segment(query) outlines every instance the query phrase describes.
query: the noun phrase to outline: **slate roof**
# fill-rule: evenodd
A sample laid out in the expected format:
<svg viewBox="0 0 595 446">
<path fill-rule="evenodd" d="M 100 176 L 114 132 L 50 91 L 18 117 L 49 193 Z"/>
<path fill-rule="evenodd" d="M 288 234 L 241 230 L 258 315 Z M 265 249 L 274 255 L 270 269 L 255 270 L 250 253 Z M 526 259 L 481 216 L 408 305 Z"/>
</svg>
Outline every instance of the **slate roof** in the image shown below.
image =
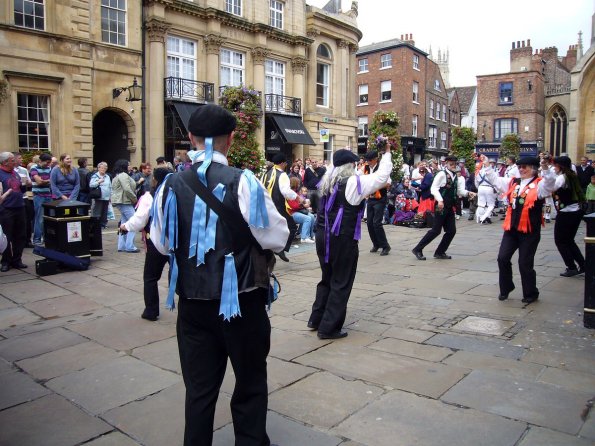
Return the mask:
<svg viewBox="0 0 595 446">
<path fill-rule="evenodd" d="M 473 98 L 476 92 L 477 86 L 469 86 L 467 87 L 455 87 L 456 91 L 457 91 L 460 108 L 462 112 L 468 112 L 473 100 Z"/>
<path fill-rule="evenodd" d="M 414 49 L 421 54 L 426 56 L 429 54 L 421 50 L 410 43 L 400 39 L 396 38 L 381 42 L 373 43 L 369 45 L 361 46 L 355 55 L 360 55 L 374 52 L 382 50 L 396 47 L 405 45 L 410 47 Z"/>
</svg>

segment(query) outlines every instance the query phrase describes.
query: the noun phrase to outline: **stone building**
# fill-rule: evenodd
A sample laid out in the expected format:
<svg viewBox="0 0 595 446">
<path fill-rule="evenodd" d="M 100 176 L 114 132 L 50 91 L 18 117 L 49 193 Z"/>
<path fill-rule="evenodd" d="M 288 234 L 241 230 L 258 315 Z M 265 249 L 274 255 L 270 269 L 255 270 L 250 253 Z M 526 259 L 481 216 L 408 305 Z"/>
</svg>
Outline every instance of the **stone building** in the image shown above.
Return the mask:
<svg viewBox="0 0 595 446">
<path fill-rule="evenodd" d="M 128 91 L 121 88 L 133 85 L 134 79 L 141 80 L 142 39 L 141 26 L 141 13 L 139 2 L 131 2 L 122 9 L 122 3 L 105 0 L 100 2 L 47 0 L 43 2 L 14 1 L 5 2 L 0 11 L 0 64 L 5 94 L 0 104 L 0 137 L 6 150 L 22 150 L 49 149 L 56 156 L 66 152 L 75 158 L 84 157 L 98 161 L 104 160 L 111 164 L 118 158 L 140 157 L 141 123 L 139 102 L 127 102 Z"/>
<path fill-rule="evenodd" d="M 66 0 L 35 3 L 27 0 L 11 0 L 0 12 L 0 62 L 8 96 L 0 106 L 0 134 L 12 150 L 49 149 L 55 155 L 70 153 L 74 158 L 85 157 L 111 164 L 118 158 L 127 158 L 134 165 L 165 155 L 168 159 L 189 148 L 186 126 L 188 118 L 194 109 L 208 102 L 217 102 L 224 87 L 242 85 L 257 90 L 261 95 L 263 115 L 259 143 L 268 156 L 281 149 L 290 157 L 328 157 L 335 148 L 355 145 L 357 125 L 352 87 L 357 45 L 363 34 L 357 29 L 357 1 L 344 13 L 338 1 L 332 1 L 322 8 L 311 7 L 303 0 L 194 0 L 147 0 L 143 2 L 104 0 L 97 2 Z M 320 143 L 319 132 L 324 128 L 329 129 L 329 143 Z M 140 101 L 127 101 L 133 92 Z"/>
<path fill-rule="evenodd" d="M 427 53 L 416 47 L 412 35 L 407 34 L 398 39 L 394 39 L 361 47 L 356 55 L 358 66 L 357 82 L 358 148 L 360 152 L 365 152 L 368 126 L 377 110 L 388 110 L 395 111 L 400 119 L 399 131 L 406 161 L 416 161 L 428 154 L 439 156 L 447 153 L 449 148 L 450 125 L 460 125 L 460 116 L 457 102 L 455 113 L 450 107 L 449 99 L 442 77 L 439 65 L 430 59 Z"/>
</svg>

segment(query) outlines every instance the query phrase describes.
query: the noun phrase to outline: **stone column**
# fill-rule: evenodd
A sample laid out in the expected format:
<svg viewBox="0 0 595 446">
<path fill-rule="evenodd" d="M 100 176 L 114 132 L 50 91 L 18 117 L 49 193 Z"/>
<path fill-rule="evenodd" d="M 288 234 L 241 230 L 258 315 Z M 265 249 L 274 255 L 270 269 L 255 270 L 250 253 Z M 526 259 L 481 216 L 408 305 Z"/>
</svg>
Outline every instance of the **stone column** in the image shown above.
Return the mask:
<svg viewBox="0 0 595 446">
<path fill-rule="evenodd" d="M 347 117 L 347 108 L 348 96 L 347 92 L 348 84 L 348 77 L 347 73 L 349 66 L 349 42 L 345 40 L 338 40 L 337 43 L 339 57 L 336 66 L 340 72 L 336 74 L 339 81 L 338 85 L 339 91 L 335 93 L 334 98 L 340 101 L 340 106 L 335 109 L 340 111 L 340 116 L 344 118 Z"/>
<path fill-rule="evenodd" d="M 165 36 L 170 26 L 164 21 L 156 19 L 152 19 L 147 22 L 146 27 L 149 43 L 149 65 L 152 69 L 147 71 L 148 87 L 145 91 L 148 96 L 147 104 L 148 112 L 146 115 L 148 134 L 146 137 L 147 147 L 146 161 L 153 162 L 159 156 L 163 156 L 165 148 L 164 91 L 165 65 Z"/>
<path fill-rule="evenodd" d="M 265 105 L 265 68 L 264 64 L 266 59 L 270 53 L 269 51 L 261 47 L 254 47 L 251 51 L 253 66 L 253 79 L 254 81 L 253 88 L 261 92 L 261 109 L 266 112 Z M 263 121 L 261 127 L 256 132 L 256 138 L 262 150 L 264 151 L 265 144 L 264 137 L 264 123 Z M 262 119 L 264 122 L 264 113 Z"/>
<path fill-rule="evenodd" d="M 207 56 L 206 75 L 206 81 L 214 84 L 214 98 L 219 98 L 219 64 L 220 50 L 222 45 L 226 40 L 217 34 L 209 34 L 204 37 L 204 45 Z"/>
<path fill-rule="evenodd" d="M 308 60 L 304 57 L 296 57 L 291 60 L 291 62 L 293 77 L 293 91 L 292 96 L 300 99 L 300 113 L 302 116 L 306 108 L 306 98 L 304 95 L 304 77 L 308 64 Z M 304 160 L 304 145 L 298 145 L 295 149 L 295 156 Z"/>
</svg>

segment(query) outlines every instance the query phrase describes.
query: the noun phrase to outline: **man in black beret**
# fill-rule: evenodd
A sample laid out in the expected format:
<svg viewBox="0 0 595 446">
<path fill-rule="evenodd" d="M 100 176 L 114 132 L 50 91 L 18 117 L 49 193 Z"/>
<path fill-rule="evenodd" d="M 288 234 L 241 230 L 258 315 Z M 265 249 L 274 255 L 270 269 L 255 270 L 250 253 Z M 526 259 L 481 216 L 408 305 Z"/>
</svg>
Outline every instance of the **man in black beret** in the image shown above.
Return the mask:
<svg viewBox="0 0 595 446">
<path fill-rule="evenodd" d="M 374 253 L 381 249 L 380 256 L 387 256 L 391 248 L 388 243 L 382 223 L 384 217 L 384 213 L 387 203 L 387 191 L 386 186 L 381 188 L 368 197 L 366 210 L 367 218 L 367 228 L 372 244 L 371 253 Z M 366 165 L 364 171 L 366 175 L 378 171 L 378 151 L 371 151 L 365 154 Z M 390 184 L 390 178 L 387 183 Z"/>
<path fill-rule="evenodd" d="M 513 280 L 511 258 L 518 249 L 519 253 L 518 263 L 521 277 L 523 297 L 522 302 L 528 304 L 538 300 L 539 294 L 536 284 L 536 273 L 534 269 L 534 259 L 540 239 L 540 234 L 543 217 L 542 213 L 545 198 L 551 195 L 556 183 L 555 174 L 549 169 L 547 161 L 534 157 L 523 157 L 518 160 L 517 164 L 520 174 L 519 178 L 509 178 L 499 177 L 491 167 L 485 155 L 481 155 L 480 160 L 483 165 L 485 173 L 499 193 L 505 193 L 510 204 L 507 210 L 503 227 L 504 231 L 498 255 L 499 279 L 499 285 L 500 289 L 499 300 L 506 300 L 515 287 Z"/>
<path fill-rule="evenodd" d="M 317 216 L 316 247 L 322 274 L 321 279 L 316 288 L 316 296 L 307 326 L 311 329 L 317 330 L 319 339 L 338 339 L 348 335 L 342 329 L 346 316 L 347 305 L 357 270 L 359 252 L 358 243 L 361 236 L 361 223 L 365 198 L 386 184 L 392 170 L 392 161 L 388 143 L 378 169 L 370 175 L 356 175 L 355 164 L 358 160 L 358 156 L 349 150 L 343 149 L 336 151 L 333 156 L 333 165 L 324 176 L 320 185 L 321 201 Z"/>
<path fill-rule="evenodd" d="M 191 167 L 170 176 L 156 194 L 156 215 L 152 218 L 157 222 L 151 229 L 151 239 L 161 253 L 170 255 L 171 276 L 167 307 L 174 308 L 174 290 L 179 294 L 177 337 L 182 373 L 186 389 L 184 446 L 212 444 L 215 407 L 228 359 L 233 366 L 236 382 L 231 402 L 231 410 L 237 444 L 270 445 L 266 425 L 268 393 L 266 360 L 270 347 L 270 324 L 266 309 L 268 300 L 269 278 L 275 258 L 272 252 L 283 249 L 289 233 L 286 220 L 278 213 L 269 195 L 253 173 L 228 166 L 226 155 L 232 143 L 236 120 L 230 112 L 216 105 L 201 105 L 191 116 L 188 125 L 190 142 L 198 151 Z"/>
<path fill-rule="evenodd" d="M 266 172 L 262 178 L 262 182 L 269 193 L 278 212 L 287 220 L 287 224 L 290 232 L 284 248 L 285 249 L 275 252 L 283 261 L 288 262 L 289 260 L 284 252 L 289 252 L 292 243 L 297 232 L 297 225 L 292 217 L 288 213 L 286 200 L 293 200 L 297 199 L 301 204 L 306 200 L 291 189 L 289 177 L 286 172 L 287 166 L 287 159 L 285 153 L 279 152 L 274 155 L 272 159 L 274 165 Z"/>
<path fill-rule="evenodd" d="M 444 230 L 444 235 L 434 254 L 434 258 L 438 259 L 447 260 L 452 258 L 446 252 L 456 233 L 456 221 L 455 214 L 456 200 L 460 197 L 468 196 L 472 199 L 476 194 L 465 189 L 464 183 L 461 182 L 462 187 L 460 187 L 455 172 L 457 160 L 456 156 L 448 156 L 444 158 L 445 164 L 445 168 L 436 173 L 433 180 L 431 188 L 431 192 L 435 200 L 435 213 L 433 226 L 413 249 L 412 251 L 418 260 L 426 260 L 422 250 Z"/>
</svg>

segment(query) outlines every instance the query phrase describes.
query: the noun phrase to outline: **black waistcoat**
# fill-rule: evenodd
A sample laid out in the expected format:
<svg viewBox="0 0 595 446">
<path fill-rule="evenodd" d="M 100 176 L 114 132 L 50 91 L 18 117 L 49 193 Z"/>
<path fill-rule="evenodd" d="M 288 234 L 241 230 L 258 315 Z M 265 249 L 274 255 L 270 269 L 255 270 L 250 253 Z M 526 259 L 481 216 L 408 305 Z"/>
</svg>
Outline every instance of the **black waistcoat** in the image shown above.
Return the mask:
<svg viewBox="0 0 595 446">
<path fill-rule="evenodd" d="M 446 184 L 438 190 L 443 198 L 444 208 L 450 208 L 456 205 L 457 190 L 457 178 L 455 174 L 454 181 L 450 176 L 445 170 L 444 174 L 446 177 Z"/>
<path fill-rule="evenodd" d="M 576 196 L 573 200 L 572 194 L 573 195 L 572 190 L 568 184 L 568 179 L 565 186 L 559 189 L 555 192 L 554 199 L 556 200 L 558 209 L 563 209 L 569 205 L 578 203 Z"/>
<path fill-rule="evenodd" d="M 329 210 L 328 215 L 329 224 L 331 228 L 336 218 L 340 208 L 343 207 L 343 213 L 339 235 L 353 236 L 355 232 L 357 221 L 357 216 L 360 210 L 365 206 L 365 202 L 363 200 L 359 205 L 355 206 L 348 203 L 345 196 L 345 190 L 348 179 L 344 179 L 339 182 L 338 192 L 332 208 Z M 329 195 L 322 196 L 318 210 L 317 219 L 317 226 L 319 230 L 324 231 L 325 223 L 325 208 Z"/>
<path fill-rule="evenodd" d="M 543 207 L 545 199 L 537 199 L 532 209 L 529 210 L 529 219 L 531 226 L 531 233 L 540 233 L 541 230 Z M 519 203 L 521 199 L 520 193 L 519 195 L 515 200 L 515 205 L 512 211 L 511 224 L 511 228 L 517 229 L 520 221 L 523 204 Z M 514 179 L 515 183 L 520 185 L 521 178 Z"/>
<path fill-rule="evenodd" d="M 233 217 L 233 221 L 224 221 L 224 216 L 219 216 L 214 249 L 205 254 L 205 263 L 197 267 L 196 257 L 188 258 L 195 193 L 186 181 L 194 181 L 197 176 L 196 169 L 203 163 L 198 163 L 180 173 L 172 175 L 164 187 L 167 192 L 170 186 L 176 194 L 178 218 L 178 245 L 176 256 L 179 272 L 176 290 L 180 298 L 210 300 L 218 300 L 221 296 L 225 256 L 233 251 L 238 280 L 238 291 L 241 292 L 254 287 L 268 288 L 268 274 L 266 258 L 266 251 L 262 250 L 253 237 L 240 211 L 238 201 L 238 187 L 242 171 L 219 163 L 212 163 L 207 171 L 207 188 L 212 191 L 220 182 L 227 188 L 222 204 Z M 164 204 L 166 195 L 164 191 Z"/>
<path fill-rule="evenodd" d="M 267 191 L 270 187 L 270 183 L 272 180 L 273 173 L 276 169 L 276 174 L 273 185 L 271 191 L 271 197 L 274 204 L 277 210 L 281 215 L 286 216 L 287 214 L 285 197 L 282 194 L 279 187 L 279 183 L 280 175 L 284 172 L 273 167 L 272 166 L 265 174 L 262 181 Z"/>
</svg>

